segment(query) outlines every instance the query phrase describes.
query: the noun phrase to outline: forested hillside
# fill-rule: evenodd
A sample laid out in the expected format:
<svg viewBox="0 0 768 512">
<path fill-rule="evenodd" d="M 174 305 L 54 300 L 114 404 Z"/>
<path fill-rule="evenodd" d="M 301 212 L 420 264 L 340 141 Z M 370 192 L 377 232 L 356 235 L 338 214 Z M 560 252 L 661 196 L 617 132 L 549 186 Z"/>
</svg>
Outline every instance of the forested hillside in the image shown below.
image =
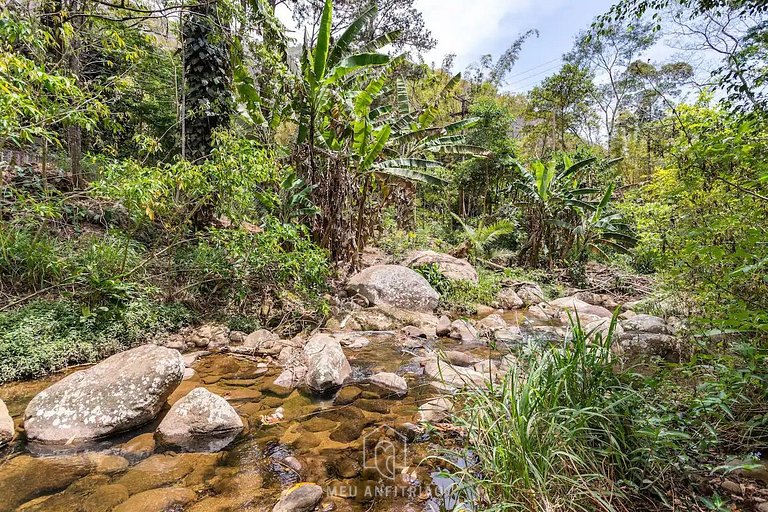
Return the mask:
<svg viewBox="0 0 768 512">
<path fill-rule="evenodd" d="M 506 49 L 459 69 L 454 53 L 435 63 L 424 57 L 438 42 L 414 0 L 182 0 L 43 0 L 35 3 L 10 0 L 0 10 L 0 510 L 268 510 L 564 510 L 768 510 L 768 159 L 768 6 L 762 0 L 620 0 L 579 32 L 554 69 L 544 62 L 521 74 L 541 78 L 528 90 L 512 92 L 517 63 L 544 28 L 533 26 L 507 37 Z M 393 450 L 383 462 L 375 455 L 384 441 Z"/>
</svg>

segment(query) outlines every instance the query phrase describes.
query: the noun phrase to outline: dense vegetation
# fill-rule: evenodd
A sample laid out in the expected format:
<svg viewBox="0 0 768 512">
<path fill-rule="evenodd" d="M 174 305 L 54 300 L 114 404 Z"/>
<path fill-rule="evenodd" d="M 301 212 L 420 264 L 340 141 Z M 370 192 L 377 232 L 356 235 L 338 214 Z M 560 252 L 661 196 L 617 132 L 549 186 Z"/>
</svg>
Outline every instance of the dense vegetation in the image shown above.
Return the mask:
<svg viewBox="0 0 768 512">
<path fill-rule="evenodd" d="M 33 4 L 9 2 L 0 15 L 0 381 L 40 376 L 74 363 L 96 360 L 161 332 L 212 317 L 241 327 L 270 326 L 292 334 L 320 324 L 334 312 L 333 287 L 361 265 L 363 249 L 374 244 L 396 260 L 412 249 L 435 249 L 467 258 L 479 268 L 479 285 L 452 284 L 433 266 L 418 269 L 442 295 L 441 307 L 472 314 L 477 304 L 490 303 L 505 280 L 530 279 L 545 282 L 553 293 L 563 286 L 633 295 L 632 278 L 595 281 L 595 269 L 613 276 L 652 275 L 656 287 L 644 303 L 647 311 L 686 318 L 689 360 L 621 369 L 610 355 L 611 336 L 596 341 L 577 327 L 567 343 L 521 356 L 521 366 L 498 387 L 467 394 L 465 411 L 457 420 L 469 436 L 477 464 L 459 471 L 462 497 L 481 508 L 528 510 L 626 510 L 638 507 L 726 510 L 728 498 L 696 476 L 736 470 L 725 461 L 762 451 L 768 438 L 766 343 L 768 335 L 768 8 L 759 0 L 622 0 L 579 35 L 560 69 L 524 95 L 505 92 L 505 80 L 535 29 L 520 35 L 501 56 L 483 56 L 464 73 L 455 73 L 450 54 L 438 68 L 425 65 L 416 54 L 435 45 L 412 1 L 389 1 L 385 20 L 369 2 L 291 2 L 294 19 L 310 27 L 303 42 L 292 41 L 268 1 L 107 2 L 99 0 L 68 0 Z M 683 34 L 689 54 L 705 52 L 718 57 L 703 85 L 687 59 L 651 62 L 648 51 L 668 32 Z"/>
</svg>

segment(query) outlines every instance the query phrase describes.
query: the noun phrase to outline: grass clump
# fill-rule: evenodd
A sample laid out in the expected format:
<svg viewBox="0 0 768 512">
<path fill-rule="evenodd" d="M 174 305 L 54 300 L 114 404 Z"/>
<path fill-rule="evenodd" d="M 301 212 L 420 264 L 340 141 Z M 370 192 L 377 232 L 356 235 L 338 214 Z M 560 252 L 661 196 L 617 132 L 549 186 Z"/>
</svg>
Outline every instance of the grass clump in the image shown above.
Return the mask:
<svg viewBox="0 0 768 512">
<path fill-rule="evenodd" d="M 605 338 L 595 333 L 593 340 L 576 324 L 569 341 L 538 353 L 528 352 L 521 355 L 518 364 L 498 385 L 466 392 L 461 398 L 466 402 L 456 420 L 467 432 L 465 459 L 475 462 L 452 475 L 459 482 L 458 492 L 462 500 L 473 503 L 477 510 L 568 511 L 617 510 L 627 497 L 654 489 L 664 478 L 678 446 L 676 433 L 667 433 L 651 424 L 646 398 L 627 383 L 627 375 L 615 372 L 611 346 L 612 327 Z"/>
<path fill-rule="evenodd" d="M 177 328 L 190 320 L 190 312 L 181 306 L 158 304 L 143 300 L 135 300 L 120 308 L 109 308 L 105 306 L 92 310 L 72 302 L 33 302 L 15 311 L 0 313 L 0 382 L 39 377 L 70 365 L 97 361 L 114 353 L 138 344 L 153 333 Z"/>
<path fill-rule="evenodd" d="M 489 271 L 483 268 L 478 268 L 478 283 L 462 280 L 451 280 L 444 276 L 435 263 L 416 267 L 414 270 L 421 274 L 440 295 L 440 305 L 443 309 L 455 311 L 467 314 L 475 314 L 479 304 L 491 304 L 496 301 L 496 296 L 500 290 L 504 275 L 499 273 Z"/>
</svg>

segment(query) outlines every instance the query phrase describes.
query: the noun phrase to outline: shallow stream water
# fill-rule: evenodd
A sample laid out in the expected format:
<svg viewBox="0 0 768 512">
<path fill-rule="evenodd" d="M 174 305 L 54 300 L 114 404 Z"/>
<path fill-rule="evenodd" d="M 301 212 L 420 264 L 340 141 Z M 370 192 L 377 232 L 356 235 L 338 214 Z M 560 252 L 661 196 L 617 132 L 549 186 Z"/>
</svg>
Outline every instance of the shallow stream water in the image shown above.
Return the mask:
<svg viewBox="0 0 768 512">
<path fill-rule="evenodd" d="M 372 343 L 360 349 L 344 349 L 353 369 L 353 380 L 334 396 L 317 397 L 300 390 L 289 391 L 271 384 L 281 369 L 264 367 L 252 359 L 224 353 L 205 355 L 192 364 L 196 373 L 178 387 L 168 400 L 170 405 L 199 385 L 227 399 L 245 421 L 245 431 L 229 446 L 220 453 L 181 453 L 156 450 L 152 433 L 163 414 L 154 423 L 85 449 L 66 449 L 56 455 L 25 442 L 23 434 L 0 454 L 0 511 L 106 511 L 133 512 L 119 505 L 140 492 L 158 488 L 173 488 L 186 495 L 185 504 L 170 508 L 197 512 L 271 510 L 283 490 L 299 482 L 315 482 L 326 491 L 318 510 L 359 511 L 427 511 L 451 510 L 455 504 L 450 494 L 451 480 L 440 474 L 442 465 L 438 456 L 453 434 L 419 426 L 416 417 L 420 405 L 441 393 L 423 373 L 418 358 L 436 350 L 458 350 L 482 359 L 499 359 L 508 348 L 478 343 L 466 345 L 450 339 L 418 342 L 390 334 L 367 336 Z M 5 401 L 18 427 L 26 406 L 33 396 L 76 368 L 43 379 L 0 386 L 0 399 Z M 365 383 L 367 376 L 382 371 L 397 373 L 405 378 L 410 388 L 406 397 L 395 397 Z M 508 324 L 523 327 L 523 343 L 539 338 L 550 326 L 535 326 L 516 311 L 503 315 Z M 140 506 L 139 512 L 159 510 L 157 500 Z M 277 409 L 282 407 L 282 419 L 275 419 Z"/>
</svg>

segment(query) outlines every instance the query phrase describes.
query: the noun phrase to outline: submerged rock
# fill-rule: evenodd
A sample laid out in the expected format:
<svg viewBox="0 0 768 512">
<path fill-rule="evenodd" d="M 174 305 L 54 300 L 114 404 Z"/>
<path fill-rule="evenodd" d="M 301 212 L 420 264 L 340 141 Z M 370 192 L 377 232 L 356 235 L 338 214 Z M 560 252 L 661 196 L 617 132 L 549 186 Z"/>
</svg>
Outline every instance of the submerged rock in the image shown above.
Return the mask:
<svg viewBox="0 0 768 512">
<path fill-rule="evenodd" d="M 450 255 L 429 250 L 420 250 L 410 254 L 403 260 L 402 264 L 411 268 L 435 264 L 446 278 L 459 281 L 462 280 L 477 283 L 479 279 L 477 272 L 473 266 L 465 259 L 456 258 Z"/>
<path fill-rule="evenodd" d="M 157 429 L 156 434 L 160 444 L 177 448 L 187 451 L 214 452 L 221 450 L 233 441 L 243 428 L 243 423 L 236 411 L 226 400 L 202 387 L 194 389 L 174 404 Z"/>
<path fill-rule="evenodd" d="M 369 380 L 372 384 L 392 392 L 400 396 L 406 395 L 408 391 L 408 386 L 406 381 L 400 376 L 396 374 L 387 372 L 381 372 L 371 376 Z"/>
<path fill-rule="evenodd" d="M 70 444 L 98 439 L 134 428 L 152 420 L 164 405 L 167 398 L 182 381 L 185 366 L 181 354 L 175 350 L 153 345 L 145 345 L 115 355 L 92 367 L 69 375 L 40 393 L 31 400 L 25 411 L 24 427 L 29 440 L 47 444 Z"/>
<path fill-rule="evenodd" d="M 8 410 L 4 402 L 0 399 L 0 447 L 1 447 L 7 444 L 13 439 L 15 430 L 14 422 L 8 411 Z"/>
<path fill-rule="evenodd" d="M 323 497 L 323 488 L 316 484 L 303 482 L 298 483 L 284 491 L 281 495 L 280 499 L 273 508 L 271 512 L 308 512 L 314 509 Z"/>
<path fill-rule="evenodd" d="M 154 489 L 142 492 L 134 495 L 114 509 L 114 512 L 162 512 L 183 507 L 196 499 L 196 493 L 189 489 L 181 487 L 173 487 L 169 488 Z"/>
<path fill-rule="evenodd" d="M 375 305 L 385 304 L 408 310 L 430 312 L 437 307 L 439 295 L 422 276 L 413 270 L 401 265 L 377 265 L 365 269 L 352 277 L 347 284 L 347 289 L 366 298 L 370 304 Z"/>
<path fill-rule="evenodd" d="M 351 374 L 351 368 L 338 340 L 330 335 L 320 333 L 311 337 L 304 348 L 307 370 L 305 379 L 308 387 L 315 392 L 323 393 L 341 386 Z"/>
<path fill-rule="evenodd" d="M 67 487 L 78 479 L 93 471 L 93 462 L 81 455 L 75 456 L 64 456 L 38 458 L 27 455 L 20 455 L 9 460 L 0 465 L 0 512 L 11 512 L 24 503 L 38 496 L 55 493 Z"/>
</svg>

